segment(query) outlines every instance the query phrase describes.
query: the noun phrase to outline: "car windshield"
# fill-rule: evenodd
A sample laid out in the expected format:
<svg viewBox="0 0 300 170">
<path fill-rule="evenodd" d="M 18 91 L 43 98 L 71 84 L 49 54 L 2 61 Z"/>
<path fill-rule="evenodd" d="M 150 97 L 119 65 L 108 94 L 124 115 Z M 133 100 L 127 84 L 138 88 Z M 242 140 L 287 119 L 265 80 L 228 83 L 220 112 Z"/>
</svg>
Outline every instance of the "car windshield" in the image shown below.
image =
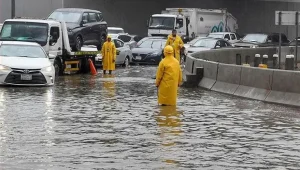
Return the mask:
<svg viewBox="0 0 300 170">
<path fill-rule="evenodd" d="M 44 23 L 24 22 L 9 22 L 9 21 L 4 23 L 0 36 L 0 40 L 3 41 L 23 41 L 36 42 L 40 44 L 41 46 L 45 46 L 47 44 L 48 36 L 48 24 Z"/>
<path fill-rule="evenodd" d="M 249 34 L 245 36 L 242 41 L 245 42 L 251 42 L 264 43 L 266 41 L 267 37 L 267 35 L 261 34 Z"/>
<path fill-rule="evenodd" d="M 152 17 L 149 24 L 149 28 L 161 28 L 170 29 L 174 29 L 175 18 L 173 17 Z"/>
<path fill-rule="evenodd" d="M 47 58 L 46 54 L 45 53 L 42 48 L 43 47 L 38 46 L 28 45 L 19 45 L 9 44 L 5 44 L 0 46 L 0 56 L 11 57 L 20 57 L 37 58 Z"/>
<path fill-rule="evenodd" d="M 217 38 L 223 38 L 223 34 L 209 34 L 208 37 Z"/>
<path fill-rule="evenodd" d="M 190 46 L 193 47 L 203 47 L 210 48 L 214 48 L 217 41 L 218 40 L 210 39 L 199 39 L 199 40 L 195 42 L 195 43 Z"/>
<path fill-rule="evenodd" d="M 117 34 L 124 33 L 124 30 L 118 30 L 112 29 L 108 29 L 108 34 Z"/>
<path fill-rule="evenodd" d="M 56 11 L 52 13 L 48 18 L 50 19 L 54 19 L 59 21 L 63 21 L 69 23 L 78 23 L 80 19 L 81 15 L 81 13 L 77 12 L 61 11 Z"/>
<path fill-rule="evenodd" d="M 160 49 L 164 47 L 166 42 L 165 40 L 146 40 L 144 41 L 137 46 L 139 48 L 147 48 Z"/>
</svg>

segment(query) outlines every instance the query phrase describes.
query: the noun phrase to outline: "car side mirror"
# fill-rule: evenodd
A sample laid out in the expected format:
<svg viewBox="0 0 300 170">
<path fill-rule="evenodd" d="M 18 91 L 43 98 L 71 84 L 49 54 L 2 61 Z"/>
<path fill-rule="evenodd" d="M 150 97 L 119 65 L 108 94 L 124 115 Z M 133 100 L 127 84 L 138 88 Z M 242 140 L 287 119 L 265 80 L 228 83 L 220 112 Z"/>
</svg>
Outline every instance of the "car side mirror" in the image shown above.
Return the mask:
<svg viewBox="0 0 300 170">
<path fill-rule="evenodd" d="M 57 57 L 55 55 L 51 54 L 47 55 L 49 56 L 49 59 L 55 59 Z"/>
<path fill-rule="evenodd" d="M 57 42 L 57 37 L 53 36 L 50 36 L 49 44 L 50 46 L 54 46 Z"/>
<path fill-rule="evenodd" d="M 82 20 L 80 24 L 81 26 L 85 26 L 83 25 L 87 23 L 87 20 Z"/>
</svg>

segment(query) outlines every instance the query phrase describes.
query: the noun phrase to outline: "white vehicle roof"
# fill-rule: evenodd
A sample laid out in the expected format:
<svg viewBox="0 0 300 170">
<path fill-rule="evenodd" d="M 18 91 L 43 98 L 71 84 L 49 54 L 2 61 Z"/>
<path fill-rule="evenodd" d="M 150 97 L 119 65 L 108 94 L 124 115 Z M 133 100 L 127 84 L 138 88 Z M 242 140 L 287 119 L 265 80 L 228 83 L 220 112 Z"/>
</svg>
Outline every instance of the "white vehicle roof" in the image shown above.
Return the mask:
<svg viewBox="0 0 300 170">
<path fill-rule="evenodd" d="M 212 34 L 236 34 L 232 32 L 212 32 L 214 33 L 209 33 Z"/>
<path fill-rule="evenodd" d="M 177 17 L 177 15 L 167 14 L 156 14 L 152 15 L 152 17 Z"/>
<path fill-rule="evenodd" d="M 36 46 L 41 46 L 39 44 L 35 42 L 31 42 L 19 41 L 0 41 L 0 45 L 21 45 Z"/>
<path fill-rule="evenodd" d="M 27 22 L 42 23 L 47 23 L 45 24 L 54 23 L 60 23 L 58 21 L 54 20 L 49 20 L 35 19 L 8 19 L 6 20 L 5 19 L 5 23 L 7 21 L 20 22 Z"/>
<path fill-rule="evenodd" d="M 125 30 L 123 28 L 117 27 L 108 27 L 108 30 Z"/>
</svg>

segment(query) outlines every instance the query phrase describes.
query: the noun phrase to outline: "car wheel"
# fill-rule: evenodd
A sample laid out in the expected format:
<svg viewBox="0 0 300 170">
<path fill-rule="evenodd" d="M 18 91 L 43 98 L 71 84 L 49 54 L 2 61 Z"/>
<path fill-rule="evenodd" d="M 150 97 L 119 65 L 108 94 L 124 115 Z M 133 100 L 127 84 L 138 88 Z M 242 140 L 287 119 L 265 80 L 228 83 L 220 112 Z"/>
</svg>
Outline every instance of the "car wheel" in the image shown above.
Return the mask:
<svg viewBox="0 0 300 170">
<path fill-rule="evenodd" d="M 61 64 L 60 61 L 56 60 L 54 61 L 55 75 L 55 76 L 59 76 L 63 75 L 63 69 Z"/>
<path fill-rule="evenodd" d="M 128 56 L 127 55 L 124 61 L 123 66 L 124 67 L 128 67 L 130 64 L 130 60 Z"/>
<path fill-rule="evenodd" d="M 83 44 L 83 41 L 81 37 L 79 36 L 77 36 L 75 42 L 75 46 L 73 48 L 74 51 L 80 51 Z"/>
<path fill-rule="evenodd" d="M 103 34 L 100 39 L 100 43 L 97 47 L 97 49 L 99 52 L 102 48 L 102 45 L 105 43 L 106 39 L 106 35 Z"/>
</svg>

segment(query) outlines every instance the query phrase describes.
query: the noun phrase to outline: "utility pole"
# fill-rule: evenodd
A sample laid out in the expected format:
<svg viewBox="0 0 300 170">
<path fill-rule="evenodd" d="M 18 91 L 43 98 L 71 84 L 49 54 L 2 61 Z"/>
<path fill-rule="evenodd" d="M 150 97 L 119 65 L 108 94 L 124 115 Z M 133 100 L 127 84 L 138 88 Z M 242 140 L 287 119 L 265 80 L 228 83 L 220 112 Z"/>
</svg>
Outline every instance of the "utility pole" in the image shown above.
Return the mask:
<svg viewBox="0 0 300 170">
<path fill-rule="evenodd" d="M 11 0 L 11 17 L 12 19 L 15 18 L 15 0 Z"/>
</svg>

